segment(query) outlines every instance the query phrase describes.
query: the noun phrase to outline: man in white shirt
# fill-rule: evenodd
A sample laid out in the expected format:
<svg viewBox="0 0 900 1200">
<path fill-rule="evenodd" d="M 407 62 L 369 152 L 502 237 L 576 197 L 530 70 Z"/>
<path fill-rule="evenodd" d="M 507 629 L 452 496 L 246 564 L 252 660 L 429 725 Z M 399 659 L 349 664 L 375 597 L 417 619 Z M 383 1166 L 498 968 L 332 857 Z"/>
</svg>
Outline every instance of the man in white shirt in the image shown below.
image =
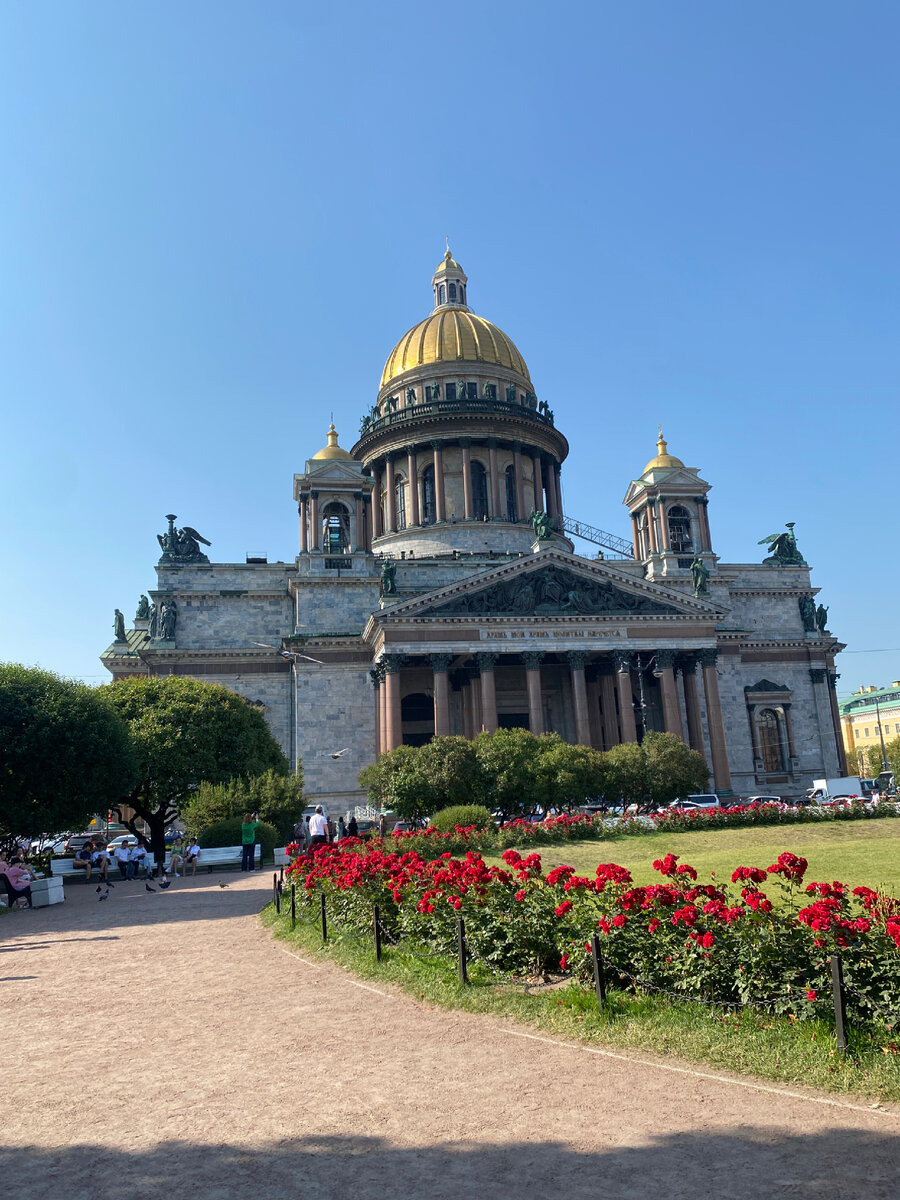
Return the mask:
<svg viewBox="0 0 900 1200">
<path fill-rule="evenodd" d="M 125 841 L 115 848 L 115 858 L 120 871 L 121 877 L 124 880 L 132 877 L 129 873 L 130 853 L 130 841 Z"/>
<path fill-rule="evenodd" d="M 323 812 L 322 806 L 317 806 L 314 813 L 310 818 L 309 822 L 310 842 L 310 851 L 320 845 L 326 844 L 328 840 L 328 824 Z"/>
</svg>

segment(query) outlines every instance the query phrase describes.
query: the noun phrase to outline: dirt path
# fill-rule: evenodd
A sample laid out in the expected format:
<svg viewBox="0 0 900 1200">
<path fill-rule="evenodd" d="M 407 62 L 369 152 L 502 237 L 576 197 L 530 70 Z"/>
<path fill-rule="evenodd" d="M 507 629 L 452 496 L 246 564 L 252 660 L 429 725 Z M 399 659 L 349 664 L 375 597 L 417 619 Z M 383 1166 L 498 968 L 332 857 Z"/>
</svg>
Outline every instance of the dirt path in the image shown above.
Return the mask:
<svg viewBox="0 0 900 1200">
<path fill-rule="evenodd" d="M 490 1018 L 428 1010 L 401 994 L 367 987 L 329 964 L 308 964 L 271 939 L 255 917 L 268 897 L 271 875 L 222 874 L 178 882 L 165 894 L 149 895 L 141 882 L 117 885 L 106 903 L 81 882 L 67 888 L 68 903 L 0 919 L 0 986 L 5 1106 L 0 1122 L 0 1193 L 32 1199 L 129 1200 L 162 1190 L 217 1200 L 276 1197 L 429 1200 L 469 1198 L 602 1197 L 606 1200 L 787 1197 L 821 1200 L 894 1200 L 900 1192 L 900 1115 L 749 1089 L 698 1073 L 679 1074 L 573 1046 L 523 1037 L 521 1027 Z"/>
</svg>

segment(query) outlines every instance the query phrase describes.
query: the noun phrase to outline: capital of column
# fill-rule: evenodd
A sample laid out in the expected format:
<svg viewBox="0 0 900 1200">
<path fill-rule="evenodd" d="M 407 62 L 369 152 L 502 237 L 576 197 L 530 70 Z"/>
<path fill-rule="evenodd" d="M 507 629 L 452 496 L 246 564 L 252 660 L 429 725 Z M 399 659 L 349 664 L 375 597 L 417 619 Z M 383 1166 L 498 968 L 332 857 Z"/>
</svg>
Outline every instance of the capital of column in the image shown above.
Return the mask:
<svg viewBox="0 0 900 1200">
<path fill-rule="evenodd" d="M 431 654 L 428 656 L 431 665 L 434 672 L 447 672 L 453 659 L 453 655 L 447 654 Z"/>
<path fill-rule="evenodd" d="M 698 661 L 698 655 L 692 652 L 677 654 L 675 663 L 676 667 L 682 674 L 689 675 L 695 674 Z"/>
<path fill-rule="evenodd" d="M 840 677 L 840 673 L 834 672 L 828 672 L 828 683 L 830 688 L 835 691 L 837 690 L 837 682 Z"/>
<path fill-rule="evenodd" d="M 317 500 L 319 496 L 319 491 L 315 489 L 310 491 L 309 495 L 312 500 Z"/>
<path fill-rule="evenodd" d="M 402 668 L 405 659 L 405 655 L 386 655 L 380 660 L 385 673 L 392 674 L 399 673 Z"/>
<path fill-rule="evenodd" d="M 702 668 L 714 667 L 716 666 L 718 651 L 713 648 L 706 648 L 698 651 L 698 658 Z"/>
<path fill-rule="evenodd" d="M 480 672 L 493 671 L 499 656 L 497 653 L 478 653 L 473 656 Z"/>
<path fill-rule="evenodd" d="M 675 664 L 675 651 L 671 649 L 664 649 L 656 651 L 656 656 L 658 668 L 663 669 L 673 668 Z"/>
<path fill-rule="evenodd" d="M 526 670 L 535 670 L 540 668 L 542 662 L 545 657 L 545 652 L 530 651 L 523 653 L 523 658 Z"/>
<path fill-rule="evenodd" d="M 378 668 L 376 667 L 369 670 L 368 674 L 373 687 L 377 689 L 379 687 L 381 679 L 381 674 Z"/>
<path fill-rule="evenodd" d="M 825 682 L 827 672 L 826 672 L 824 668 L 813 668 L 808 672 L 813 683 L 820 683 Z"/>
<path fill-rule="evenodd" d="M 577 670 L 583 670 L 587 664 L 588 656 L 588 652 L 581 650 L 572 650 L 566 652 L 566 658 L 570 667 Z"/>
<path fill-rule="evenodd" d="M 298 495 L 298 501 L 301 503 L 307 502 L 309 498 L 309 491 L 301 491 Z"/>
<path fill-rule="evenodd" d="M 473 443 L 471 438 L 466 437 L 458 439 L 457 444 L 462 448 L 470 448 Z"/>
<path fill-rule="evenodd" d="M 630 671 L 632 664 L 632 655 L 624 651 L 616 651 L 613 655 L 613 661 L 616 672 L 626 673 L 624 671 Z"/>
<path fill-rule="evenodd" d="M 433 450 L 442 451 L 445 442 L 441 439 L 436 439 L 429 442 Z"/>
</svg>

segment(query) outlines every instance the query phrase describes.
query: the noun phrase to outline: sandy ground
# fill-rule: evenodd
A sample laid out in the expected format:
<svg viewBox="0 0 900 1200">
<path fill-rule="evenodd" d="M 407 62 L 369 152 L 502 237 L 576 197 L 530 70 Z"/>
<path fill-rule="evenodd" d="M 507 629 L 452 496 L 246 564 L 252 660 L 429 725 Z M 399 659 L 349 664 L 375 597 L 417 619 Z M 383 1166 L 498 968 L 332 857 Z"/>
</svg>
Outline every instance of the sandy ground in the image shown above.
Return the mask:
<svg viewBox="0 0 900 1200">
<path fill-rule="evenodd" d="M 143 883 L 117 884 L 106 903 L 81 882 L 68 885 L 66 904 L 0 918 L 0 1030 L 5 1102 L 0 1123 L 0 1194 L 9 1197 L 133 1198 L 161 1190 L 218 1200 L 246 1197 L 459 1198 L 603 1197 L 607 1200 L 786 1197 L 822 1200 L 895 1200 L 900 1194 L 900 1114 L 854 1102 L 747 1087 L 711 1072 L 681 1073 L 625 1057 L 528 1037 L 512 1022 L 432 1010 L 395 991 L 368 987 L 330 964 L 308 963 L 272 939 L 255 917 L 270 895 L 271 874 L 224 873 L 177 881 L 166 894 L 148 894 Z"/>
</svg>

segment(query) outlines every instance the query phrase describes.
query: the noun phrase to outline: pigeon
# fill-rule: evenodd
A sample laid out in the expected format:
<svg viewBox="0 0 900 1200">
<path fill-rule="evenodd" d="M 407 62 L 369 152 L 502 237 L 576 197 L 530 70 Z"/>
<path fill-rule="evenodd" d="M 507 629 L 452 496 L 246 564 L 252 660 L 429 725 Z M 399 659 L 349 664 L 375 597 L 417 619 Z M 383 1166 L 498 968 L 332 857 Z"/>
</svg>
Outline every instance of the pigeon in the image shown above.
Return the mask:
<svg viewBox="0 0 900 1200">
<path fill-rule="evenodd" d="M 219 882 L 218 885 L 221 888 L 227 888 L 229 885 L 225 883 Z"/>
<path fill-rule="evenodd" d="M 171 881 L 167 879 L 159 884 L 159 890 L 165 890 L 171 885 Z"/>
<path fill-rule="evenodd" d="M 99 901 L 101 902 L 109 899 L 109 895 L 108 891 L 99 896 Z"/>
<path fill-rule="evenodd" d="M 145 890 L 148 892 L 155 893 L 157 888 L 152 887 L 149 883 L 145 883 Z"/>
<path fill-rule="evenodd" d="M 100 893 L 102 889 L 100 885 L 99 884 L 96 888 L 96 892 L 99 894 Z"/>
<path fill-rule="evenodd" d="M 110 882 L 107 882 L 106 885 L 107 890 L 111 888 L 115 889 L 113 888 L 116 886 Z"/>
</svg>

